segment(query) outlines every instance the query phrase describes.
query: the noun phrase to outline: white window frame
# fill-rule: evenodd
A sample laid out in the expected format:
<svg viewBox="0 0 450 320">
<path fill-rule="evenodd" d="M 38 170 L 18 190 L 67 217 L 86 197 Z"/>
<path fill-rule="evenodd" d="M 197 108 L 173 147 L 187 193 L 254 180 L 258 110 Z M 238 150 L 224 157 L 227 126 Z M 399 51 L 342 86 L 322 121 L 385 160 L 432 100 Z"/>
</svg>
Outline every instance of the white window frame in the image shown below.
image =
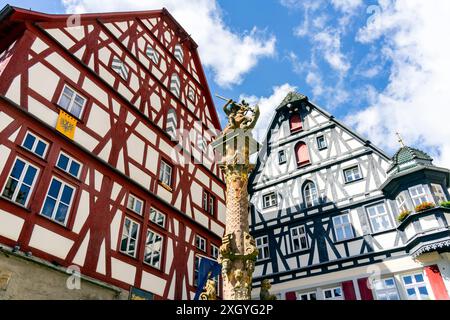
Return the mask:
<svg viewBox="0 0 450 320">
<path fill-rule="evenodd" d="M 66 84 L 65 84 L 62 90 L 58 100 L 58 106 L 59 106 L 73 116 L 78 119 L 81 119 L 83 115 L 85 107 L 87 103 L 87 98 L 82 95 L 77 91 L 71 87 Z M 81 109 L 79 115 L 76 115 L 73 111 L 74 104 L 76 103 L 76 98 L 78 97 L 83 100 L 83 104 L 81 105 Z M 69 105 L 66 107 L 63 106 L 61 102 L 63 95 L 68 99 L 70 99 Z M 64 92 L 66 88 L 73 92 L 72 96 L 71 97 L 67 96 Z"/>
<path fill-rule="evenodd" d="M 268 260 L 270 257 L 270 251 L 269 244 L 269 240 L 267 235 L 265 235 L 255 238 L 255 240 L 256 246 L 259 252 L 258 254 L 257 261 L 261 261 Z M 267 255 L 265 250 L 263 250 L 267 248 Z"/>
<path fill-rule="evenodd" d="M 145 243 L 144 256 L 143 261 L 144 263 L 153 267 L 157 269 L 161 269 L 162 263 L 162 257 L 164 241 L 164 237 L 160 234 L 150 229 L 147 229 L 146 239 Z M 153 240 L 155 240 L 155 237 L 159 237 L 160 241 L 159 244 L 159 248 L 154 249 L 155 243 L 157 241 L 153 241 L 151 244 L 149 240 L 150 238 L 150 234 L 153 234 L 154 236 Z M 149 259 L 146 259 L 147 255 L 147 252 L 151 252 Z M 154 261 L 159 254 L 159 261 L 158 259 L 156 264 Z"/>
<path fill-rule="evenodd" d="M 165 161 L 163 160 L 161 160 L 160 169 L 160 174 L 159 181 L 171 188 L 172 186 L 172 181 L 173 167 Z"/>
<path fill-rule="evenodd" d="M 217 259 L 219 255 L 219 247 L 213 244 L 211 244 L 211 256 L 215 259 Z"/>
<path fill-rule="evenodd" d="M 335 287 L 323 289 L 323 293 L 322 291 L 324 301 L 325 300 L 345 300 L 344 294 L 343 290 L 341 286 L 337 286 Z M 331 297 L 327 298 L 326 296 L 326 292 L 330 292 L 331 293 Z M 336 290 L 339 290 L 341 294 L 342 295 L 338 296 L 336 294 Z"/>
<path fill-rule="evenodd" d="M 66 226 L 69 217 L 76 191 L 75 187 L 65 181 L 54 176 L 53 175 L 51 179 L 40 211 L 40 215 L 57 223 Z M 60 222 L 55 219 L 58 207 L 60 203 L 68 206 L 67 213 L 64 222 Z M 55 202 L 52 213 L 50 217 L 43 214 L 43 212 L 47 198 L 52 198 Z M 72 189 L 72 195 L 69 204 L 62 202 L 61 198 L 63 191 L 66 186 Z M 61 183 L 61 186 L 58 192 L 57 198 L 50 196 L 49 193 L 52 183 L 55 180 Z"/>
<path fill-rule="evenodd" d="M 294 227 L 290 229 L 290 234 L 292 250 L 293 253 L 309 250 L 309 243 L 305 225 L 301 225 L 301 226 Z M 295 249 L 295 241 L 297 240 L 299 245 L 299 249 Z M 303 238 L 306 245 L 304 248 L 302 244 L 302 240 Z M 294 235 L 294 231 L 298 231 L 296 235 Z"/>
<path fill-rule="evenodd" d="M 422 299 L 422 298 L 419 291 L 419 287 L 424 287 L 427 291 L 428 299 L 431 300 L 432 298 L 432 290 L 429 288 L 426 277 L 424 273 L 420 271 L 416 272 L 414 272 L 406 274 L 401 274 L 400 276 L 405 294 L 406 299 L 408 300 L 428 300 L 426 299 Z M 408 290 L 409 289 L 414 289 L 417 299 L 409 299 Z M 407 277 L 410 276 L 414 283 L 410 284 L 406 284 L 405 282 L 405 278 Z M 423 279 L 423 282 L 417 282 L 415 278 L 416 275 L 421 275 Z"/>
<path fill-rule="evenodd" d="M 27 150 L 31 152 L 37 156 L 43 159 L 45 159 L 49 149 L 49 143 L 37 135 L 30 131 L 27 131 L 22 142 L 21 146 Z M 27 148 L 24 144 L 28 136 L 29 135 L 35 138 L 35 141 L 34 141 L 32 146 L 31 149 Z M 43 154 L 42 156 L 36 153 L 36 149 L 39 143 L 40 142 L 41 142 L 45 145 L 45 149 Z"/>
<path fill-rule="evenodd" d="M 396 198 L 396 203 L 400 213 L 405 211 L 408 210 L 409 210 L 407 199 L 405 195 L 403 194 L 399 194 Z"/>
<path fill-rule="evenodd" d="M 204 252 L 206 252 L 207 244 L 206 238 L 203 237 L 199 235 L 196 235 L 195 238 L 195 247 L 200 250 Z"/>
<path fill-rule="evenodd" d="M 345 213 L 340 215 L 336 216 L 333 217 L 333 223 L 334 231 L 336 242 L 338 242 L 350 240 L 354 238 L 355 236 L 354 234 L 352 221 L 350 213 Z M 343 237 L 342 239 L 338 239 L 338 234 L 337 229 L 342 229 Z M 350 229 L 350 235 L 347 235 L 346 228 L 347 227 L 351 228 Z M 343 222 L 343 217 L 347 217 L 348 221 L 349 222 Z"/>
<path fill-rule="evenodd" d="M 160 211 L 153 207 L 150 209 L 150 213 L 149 218 L 151 222 L 163 228 L 165 228 L 166 224 L 166 215 Z M 161 222 L 157 222 L 161 220 L 163 221 Z"/>
<path fill-rule="evenodd" d="M 423 203 L 428 202 L 433 202 L 435 201 L 430 201 L 430 197 L 431 195 L 429 189 L 427 185 L 421 185 L 421 184 L 409 188 L 409 193 L 414 206 L 417 206 Z M 413 193 L 414 192 L 417 194 L 413 195 Z M 420 192 L 419 188 L 420 189 L 422 190 Z"/>
<path fill-rule="evenodd" d="M 297 300 L 308 301 L 314 301 L 318 300 L 318 296 L 316 291 L 312 291 L 308 292 L 303 292 L 301 293 L 297 292 Z M 311 296 L 314 295 L 314 299 L 311 299 Z M 305 298 L 307 299 L 302 299 L 303 296 L 307 297 Z"/>
<path fill-rule="evenodd" d="M 25 160 L 19 157 L 16 157 L 10 170 L 2 190 L 2 197 L 11 201 L 22 207 L 27 207 L 29 201 L 34 190 L 35 185 L 40 172 L 40 169 L 36 166 Z M 31 189 L 30 190 L 24 204 L 23 205 L 17 202 L 17 196 L 23 184 Z M 17 184 L 12 196 L 10 199 L 3 195 L 10 179 L 17 181 Z M 18 179 L 11 176 L 13 170 L 18 160 L 19 160 L 25 164 L 23 169 Z M 35 168 L 36 172 L 31 185 L 24 183 L 25 176 L 29 168 L 30 167 Z"/>
<path fill-rule="evenodd" d="M 121 59 L 117 56 L 113 57 L 113 58 L 111 66 L 112 70 L 116 72 L 123 80 L 127 81 L 129 78 L 130 72 L 129 68 L 122 59 Z"/>
<path fill-rule="evenodd" d="M 370 205 L 365 207 L 367 216 L 369 220 L 371 227 L 371 229 L 373 233 L 377 233 L 392 229 L 393 227 L 393 223 L 391 215 L 385 203 L 383 202 L 379 202 L 381 203 Z M 380 230 L 375 230 L 374 225 L 372 221 L 372 219 L 373 219 L 377 218 L 385 216 L 386 216 L 389 223 L 389 226 L 384 228 Z M 369 210 L 372 208 L 377 208 L 380 206 L 383 206 L 385 213 L 381 214 L 378 211 L 378 209 L 376 211 L 376 215 L 372 216 L 370 214 Z"/>
<path fill-rule="evenodd" d="M 144 201 L 133 194 L 129 193 L 127 203 L 127 208 L 133 212 L 141 216 L 144 208 Z M 137 204 L 140 203 L 140 210 L 137 209 Z"/>
<path fill-rule="evenodd" d="M 375 294 L 375 296 L 377 300 L 401 300 L 400 294 L 396 283 L 396 279 L 393 277 L 388 277 L 390 278 L 385 278 L 377 280 L 374 281 L 373 286 L 373 290 Z M 393 285 L 389 285 L 385 282 L 388 281 L 393 281 Z M 395 299 L 391 299 L 392 294 L 393 295 L 395 294 L 397 298 Z M 382 299 L 382 297 L 387 297 L 387 299 Z"/>
<path fill-rule="evenodd" d="M 302 190 L 305 203 L 305 206 L 308 208 L 314 207 L 319 205 L 320 203 L 319 199 L 319 195 L 316 184 L 314 182 L 310 181 L 303 186 L 303 190 Z M 309 186 L 309 190 L 307 195 L 307 190 Z"/>
<path fill-rule="evenodd" d="M 363 177 L 360 166 L 359 165 L 355 165 L 345 169 L 343 171 L 345 182 L 346 183 L 350 183 L 362 180 L 363 178 Z M 347 172 L 351 172 L 351 174 L 347 176 Z"/>
<path fill-rule="evenodd" d="M 56 163 L 56 167 L 62 170 L 72 176 L 78 179 L 81 173 L 83 165 L 78 161 L 73 158 L 73 157 L 62 151 L 61 151 L 59 155 Z M 58 165 L 61 157 L 61 155 L 63 155 L 69 159 L 66 170 Z M 79 165 L 79 170 L 77 175 L 72 175 L 74 174 L 70 173 L 70 168 L 72 165 L 72 163 L 75 163 Z"/>
<path fill-rule="evenodd" d="M 328 148 L 327 140 L 325 136 L 326 135 L 321 135 L 319 136 L 318 136 L 316 140 L 317 142 L 317 146 L 319 151 L 324 150 Z M 323 141 L 323 145 L 321 145 L 321 140 Z"/>
<path fill-rule="evenodd" d="M 274 207 L 278 206 L 278 197 L 276 192 L 270 192 L 272 193 L 265 194 L 263 197 L 263 209 L 273 208 Z"/>
<path fill-rule="evenodd" d="M 125 217 L 123 221 L 122 230 L 122 234 L 120 240 L 119 248 L 120 252 L 121 252 L 127 255 L 135 258 L 137 256 L 138 248 L 138 244 L 140 228 L 140 224 L 134 220 L 128 217 Z M 130 234 L 125 234 L 126 230 L 125 225 L 127 220 L 130 221 L 130 230 L 132 231 L 134 225 L 138 225 L 137 226 L 136 238 L 132 238 Z M 135 242 L 134 253 L 132 256 L 129 252 L 130 240 L 134 240 Z M 127 242 L 126 251 L 122 250 L 122 242 L 124 239 L 124 235 L 127 239 Z"/>
<path fill-rule="evenodd" d="M 442 185 L 432 183 L 431 186 L 432 193 L 434 194 L 435 198 L 437 198 L 438 201 L 438 205 L 440 205 L 440 203 L 448 201 L 445 193 L 442 187 Z"/>
</svg>

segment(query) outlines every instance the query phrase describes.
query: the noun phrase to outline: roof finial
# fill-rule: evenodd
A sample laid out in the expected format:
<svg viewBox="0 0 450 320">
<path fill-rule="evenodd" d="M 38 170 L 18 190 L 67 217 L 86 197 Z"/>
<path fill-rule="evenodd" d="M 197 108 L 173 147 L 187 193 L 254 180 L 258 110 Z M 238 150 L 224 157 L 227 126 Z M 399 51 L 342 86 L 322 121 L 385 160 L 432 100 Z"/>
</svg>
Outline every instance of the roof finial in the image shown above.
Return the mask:
<svg viewBox="0 0 450 320">
<path fill-rule="evenodd" d="M 396 134 L 398 138 L 398 142 L 400 143 L 401 147 L 405 147 L 404 141 L 403 140 L 399 132 L 396 132 Z"/>
</svg>

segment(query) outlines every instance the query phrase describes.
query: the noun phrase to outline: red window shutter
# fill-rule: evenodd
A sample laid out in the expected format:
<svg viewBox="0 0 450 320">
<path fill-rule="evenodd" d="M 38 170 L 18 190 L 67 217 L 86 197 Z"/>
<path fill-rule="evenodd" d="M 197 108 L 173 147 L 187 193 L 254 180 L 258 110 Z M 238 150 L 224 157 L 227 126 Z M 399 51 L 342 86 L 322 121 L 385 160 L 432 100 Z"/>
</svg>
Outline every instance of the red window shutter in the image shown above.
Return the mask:
<svg viewBox="0 0 450 320">
<path fill-rule="evenodd" d="M 361 300 L 374 300 L 372 290 L 369 288 L 368 283 L 368 278 L 362 278 L 357 280 L 359 289 L 361 296 Z"/>
<path fill-rule="evenodd" d="M 294 292 L 286 292 L 285 297 L 286 295 L 286 300 L 297 300 L 296 293 Z"/>
<path fill-rule="evenodd" d="M 449 300 L 449 295 L 447 291 L 446 287 L 444 283 L 438 266 L 436 265 L 431 265 L 433 266 L 429 266 L 425 267 L 425 271 L 428 278 L 434 294 L 436 300 Z"/>
<path fill-rule="evenodd" d="M 301 142 L 302 143 L 298 143 L 295 148 L 296 156 L 298 165 L 301 166 L 305 165 L 310 163 L 310 161 L 308 149 L 307 145 L 305 143 Z"/>
<path fill-rule="evenodd" d="M 342 283 L 343 292 L 345 300 L 357 300 L 356 297 L 355 289 L 354 288 L 353 281 L 347 281 Z"/>
<path fill-rule="evenodd" d="M 300 114 L 296 113 L 294 113 L 290 118 L 290 128 L 291 132 L 297 132 L 303 130 L 302 121 Z"/>
</svg>

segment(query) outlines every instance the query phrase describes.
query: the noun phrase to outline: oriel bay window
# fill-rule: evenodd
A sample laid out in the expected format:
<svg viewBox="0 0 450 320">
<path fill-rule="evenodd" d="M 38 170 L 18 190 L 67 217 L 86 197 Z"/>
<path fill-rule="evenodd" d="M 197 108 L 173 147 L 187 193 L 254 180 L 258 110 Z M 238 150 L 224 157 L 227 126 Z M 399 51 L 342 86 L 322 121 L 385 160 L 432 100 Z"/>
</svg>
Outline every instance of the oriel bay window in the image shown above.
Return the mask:
<svg viewBox="0 0 450 320">
<path fill-rule="evenodd" d="M 420 185 L 419 185 L 409 188 L 409 192 L 412 200 L 414 204 L 414 206 L 417 206 L 425 202 L 429 202 L 429 191 L 428 186 Z"/>
<path fill-rule="evenodd" d="M 66 225 L 75 192 L 75 188 L 63 181 L 53 176 L 40 214 L 56 222 L 61 224 Z"/>
<path fill-rule="evenodd" d="M 16 158 L 16 159 L 10 173 L 5 185 L 3 189 L 2 196 L 22 206 L 26 207 L 28 203 L 31 194 L 34 188 L 39 170 L 39 169 L 28 162 L 20 158 Z"/>
</svg>

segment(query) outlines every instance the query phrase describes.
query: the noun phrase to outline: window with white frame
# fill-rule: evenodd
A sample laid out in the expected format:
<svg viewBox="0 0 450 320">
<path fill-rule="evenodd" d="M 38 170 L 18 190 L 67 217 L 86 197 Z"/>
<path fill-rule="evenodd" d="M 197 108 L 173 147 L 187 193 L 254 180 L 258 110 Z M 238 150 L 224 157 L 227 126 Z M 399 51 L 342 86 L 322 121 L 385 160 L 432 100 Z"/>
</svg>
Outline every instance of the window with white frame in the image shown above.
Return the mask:
<svg viewBox="0 0 450 320">
<path fill-rule="evenodd" d="M 387 213 L 386 207 L 384 203 L 379 203 L 379 204 L 372 206 L 366 208 L 371 226 L 374 233 L 379 232 L 393 228 L 392 227 L 392 222 L 388 212 Z"/>
<path fill-rule="evenodd" d="M 87 99 L 70 87 L 65 84 L 62 93 L 57 104 L 69 113 L 79 119 L 81 119 Z"/>
<path fill-rule="evenodd" d="M 79 178 L 82 166 L 81 163 L 76 160 L 72 157 L 63 152 L 60 152 L 56 165 L 57 167 L 76 178 Z"/>
<path fill-rule="evenodd" d="M 164 183 L 166 186 L 171 187 L 172 183 L 172 166 L 167 163 L 163 160 L 161 161 L 160 172 L 160 176 L 159 178 L 160 182 Z"/>
<path fill-rule="evenodd" d="M 195 240 L 195 246 L 200 250 L 204 252 L 206 252 L 206 239 L 198 235 L 196 235 Z"/>
<path fill-rule="evenodd" d="M 142 215 L 143 205 L 143 201 L 132 194 L 129 194 L 128 198 L 127 207 L 127 208 L 140 215 Z"/>
<path fill-rule="evenodd" d="M 277 198 L 277 197 L 276 193 L 273 192 L 269 194 L 263 196 L 263 207 L 264 209 L 274 207 L 278 205 Z"/>
<path fill-rule="evenodd" d="M 75 188 L 71 186 L 65 182 L 55 177 L 53 177 L 51 182 L 40 214 L 61 224 L 66 225 L 74 196 Z"/>
<path fill-rule="evenodd" d="M 183 49 L 181 45 L 180 44 L 176 44 L 174 48 L 174 55 L 176 59 L 182 63 L 183 63 L 184 57 Z"/>
<path fill-rule="evenodd" d="M 327 142 L 325 136 L 322 135 L 322 136 L 317 137 L 317 145 L 319 150 L 323 150 L 327 148 Z"/>
<path fill-rule="evenodd" d="M 218 258 L 219 254 L 219 247 L 215 246 L 216 245 L 211 244 L 211 256 L 216 259 Z"/>
<path fill-rule="evenodd" d="M 112 61 L 112 66 L 111 66 L 114 71 L 122 77 L 122 79 L 127 80 L 128 80 L 129 73 L 129 69 L 126 65 L 120 58 L 116 57 L 114 57 Z"/>
<path fill-rule="evenodd" d="M 157 51 L 150 45 L 148 45 L 146 51 L 146 55 L 151 59 L 154 64 L 158 64 L 159 60 L 159 55 Z"/>
<path fill-rule="evenodd" d="M 355 166 L 344 170 L 345 182 L 348 183 L 349 183 L 360 180 L 362 179 L 362 175 L 361 175 L 359 166 Z"/>
<path fill-rule="evenodd" d="M 170 82 L 170 90 L 175 96 L 179 98 L 180 96 L 181 85 L 179 76 L 175 73 L 173 74 L 172 74 Z"/>
<path fill-rule="evenodd" d="M 343 300 L 344 298 L 343 294 L 342 289 L 341 287 L 334 287 L 336 288 L 332 288 L 323 290 L 323 295 L 325 300 Z"/>
<path fill-rule="evenodd" d="M 305 226 L 299 226 L 291 229 L 290 231 L 292 248 L 293 252 L 296 252 L 306 250 L 309 248 L 306 231 Z"/>
<path fill-rule="evenodd" d="M 283 164 L 287 162 L 285 150 L 280 150 L 278 154 L 278 158 L 279 164 Z"/>
<path fill-rule="evenodd" d="M 139 232 L 140 227 L 138 223 L 132 220 L 127 217 L 125 217 L 122 233 L 121 243 L 120 247 L 120 251 L 132 257 L 136 257 L 137 251 L 138 240 Z"/>
<path fill-rule="evenodd" d="M 353 227 L 351 221 L 349 213 L 333 217 L 333 223 L 336 241 L 341 241 L 348 240 L 354 238 Z"/>
<path fill-rule="evenodd" d="M 429 191 L 427 186 L 423 185 L 419 185 L 409 188 L 409 192 L 412 200 L 414 204 L 414 206 L 417 206 L 425 202 L 429 202 Z"/>
<path fill-rule="evenodd" d="M 385 279 L 375 280 L 373 284 L 374 289 L 377 300 L 400 300 L 396 284 L 395 283 L 395 279 L 393 278 L 387 278 Z"/>
<path fill-rule="evenodd" d="M 298 300 L 309 301 L 316 301 L 317 299 L 317 293 L 315 292 L 308 292 L 306 293 L 297 293 L 297 298 Z"/>
<path fill-rule="evenodd" d="M 312 182 L 309 182 L 304 186 L 303 191 L 304 199 L 306 206 L 307 207 L 311 207 L 319 205 L 319 199 L 316 184 Z"/>
<path fill-rule="evenodd" d="M 33 153 L 42 158 L 45 158 L 49 143 L 40 138 L 36 135 L 30 132 L 27 132 L 23 141 L 22 146 Z"/>
<path fill-rule="evenodd" d="M 269 249 L 268 236 L 262 236 L 255 239 L 257 250 L 258 248 L 258 255 L 257 260 L 259 261 L 264 260 L 269 258 Z"/>
<path fill-rule="evenodd" d="M 429 300 L 430 296 L 426 285 L 424 277 L 422 273 L 415 273 L 417 274 L 406 275 L 402 276 L 403 285 L 407 295 L 408 300 Z"/>
<path fill-rule="evenodd" d="M 215 197 L 211 195 L 208 191 L 204 190 L 203 193 L 203 209 L 212 216 L 214 216 L 215 212 Z"/>
<path fill-rule="evenodd" d="M 163 228 L 165 228 L 166 217 L 167 216 L 154 208 L 151 208 L 150 211 L 150 221 L 162 227 Z"/>
<path fill-rule="evenodd" d="M 144 262 L 154 267 L 159 269 L 161 265 L 161 257 L 163 246 L 163 237 L 159 234 L 149 229 L 148 228 L 145 246 L 144 258 Z"/>
<path fill-rule="evenodd" d="M 406 198 L 403 194 L 399 194 L 396 199 L 397 206 L 399 210 L 399 212 L 403 212 L 408 210 L 408 206 Z"/>
<path fill-rule="evenodd" d="M 447 200 L 446 196 L 442 187 L 440 184 L 431 184 L 431 188 L 434 195 L 438 201 L 438 205 L 439 204 L 443 202 L 446 202 Z"/>
<path fill-rule="evenodd" d="M 17 157 L 13 166 L 7 180 L 2 192 L 2 196 L 22 206 L 26 207 L 28 203 L 31 194 L 34 188 L 39 169 L 28 162 Z"/>
</svg>

